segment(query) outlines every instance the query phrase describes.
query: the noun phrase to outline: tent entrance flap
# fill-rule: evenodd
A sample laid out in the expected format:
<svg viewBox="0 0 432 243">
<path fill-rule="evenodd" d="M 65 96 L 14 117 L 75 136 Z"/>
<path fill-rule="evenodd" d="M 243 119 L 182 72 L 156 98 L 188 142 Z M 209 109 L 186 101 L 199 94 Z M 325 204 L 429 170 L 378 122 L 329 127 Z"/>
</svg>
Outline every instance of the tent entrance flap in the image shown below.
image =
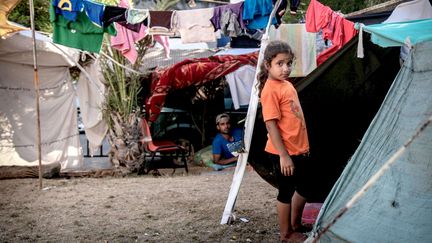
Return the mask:
<svg viewBox="0 0 432 243">
<path fill-rule="evenodd" d="M 310 202 L 323 202 L 351 156 L 359 144 L 363 135 L 379 108 L 392 82 L 400 69 L 399 58 L 399 48 L 381 48 L 369 42 L 365 42 L 366 55 L 364 59 L 355 58 L 357 39 L 355 39 L 321 65 L 306 77 L 298 81 L 295 85 L 299 92 L 299 98 L 304 112 L 308 130 L 311 152 L 310 162 L 311 166 L 310 171 Z M 258 110 L 248 161 L 263 179 L 276 187 L 272 164 L 268 164 L 263 152 L 267 137 L 265 125 Z"/>
</svg>

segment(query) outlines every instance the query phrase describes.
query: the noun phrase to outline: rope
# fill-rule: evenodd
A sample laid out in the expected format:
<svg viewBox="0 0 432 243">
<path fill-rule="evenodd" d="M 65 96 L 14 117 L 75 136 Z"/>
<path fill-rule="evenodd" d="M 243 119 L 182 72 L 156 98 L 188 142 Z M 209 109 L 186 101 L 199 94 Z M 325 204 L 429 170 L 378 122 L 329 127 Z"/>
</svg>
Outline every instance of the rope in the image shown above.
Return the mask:
<svg viewBox="0 0 432 243">
<path fill-rule="evenodd" d="M 102 51 L 99 53 L 101 54 L 108 59 L 119 66 L 129 71 L 139 75 L 144 75 L 147 73 L 142 73 L 132 69 L 128 67 L 121 64 L 115 60 L 113 58 Z"/>
<path fill-rule="evenodd" d="M 85 69 L 76 61 L 75 61 L 73 57 L 69 55 L 69 54 L 59 47 L 54 43 L 50 42 L 50 43 L 64 54 L 70 60 L 79 68 L 81 72 L 83 72 L 87 79 L 94 84 L 94 85 L 97 89 L 99 91 L 100 95 L 104 95 L 104 93 L 99 87 L 98 83 L 94 81 Z"/>
</svg>

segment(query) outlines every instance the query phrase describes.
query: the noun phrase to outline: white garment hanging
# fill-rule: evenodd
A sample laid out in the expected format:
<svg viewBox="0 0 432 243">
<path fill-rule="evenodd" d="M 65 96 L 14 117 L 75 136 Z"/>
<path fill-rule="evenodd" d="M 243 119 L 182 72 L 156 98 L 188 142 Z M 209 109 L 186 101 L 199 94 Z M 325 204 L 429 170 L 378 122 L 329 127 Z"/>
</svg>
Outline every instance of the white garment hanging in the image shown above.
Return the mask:
<svg viewBox="0 0 432 243">
<path fill-rule="evenodd" d="M 89 141 L 89 146 L 91 155 L 101 146 L 106 134 L 108 130 L 108 126 L 106 122 L 103 118 L 102 110 L 102 106 L 105 101 L 105 87 L 103 83 L 104 78 L 102 72 L 100 71 L 100 67 L 98 59 L 95 62 L 88 66 L 84 67 L 87 72 L 90 76 L 93 82 L 90 82 L 85 75 L 81 74 L 77 86 L 77 92 L 80 102 L 80 109 L 83 121 L 86 136 Z"/>
<path fill-rule="evenodd" d="M 253 82 L 255 77 L 256 70 L 254 66 L 249 65 L 245 65 L 230 73 L 225 76 L 230 89 L 232 99 L 234 107 L 236 110 L 240 108 L 241 105 L 248 105 L 250 100 L 252 89 Z"/>
</svg>

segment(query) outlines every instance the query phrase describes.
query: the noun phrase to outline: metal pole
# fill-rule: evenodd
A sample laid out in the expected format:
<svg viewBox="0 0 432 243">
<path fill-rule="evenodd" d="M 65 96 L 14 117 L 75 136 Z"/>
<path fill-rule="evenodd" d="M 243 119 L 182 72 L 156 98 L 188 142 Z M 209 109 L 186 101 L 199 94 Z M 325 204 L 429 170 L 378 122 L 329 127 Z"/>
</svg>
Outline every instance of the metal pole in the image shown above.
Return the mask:
<svg viewBox="0 0 432 243">
<path fill-rule="evenodd" d="M 37 142 L 38 159 L 39 171 L 39 189 L 42 189 L 42 171 L 41 150 L 41 139 L 40 116 L 40 101 L 39 103 L 40 91 L 39 86 L 40 86 L 38 74 L 36 50 L 35 26 L 34 23 L 34 5 L 33 0 L 29 0 L 30 17 L 32 34 L 33 53 L 34 75 L 34 85 L 36 93 L 36 110 L 37 136 L 36 134 Z"/>
</svg>

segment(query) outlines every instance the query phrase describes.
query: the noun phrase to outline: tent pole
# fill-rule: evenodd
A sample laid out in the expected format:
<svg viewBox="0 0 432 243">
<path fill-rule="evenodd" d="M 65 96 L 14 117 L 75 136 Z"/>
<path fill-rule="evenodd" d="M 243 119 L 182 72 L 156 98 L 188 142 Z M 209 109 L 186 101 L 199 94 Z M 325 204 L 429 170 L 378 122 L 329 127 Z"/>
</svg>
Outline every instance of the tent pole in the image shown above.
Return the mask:
<svg viewBox="0 0 432 243">
<path fill-rule="evenodd" d="M 313 240 L 312 243 L 318 242 L 322 235 L 328 231 L 351 207 L 365 194 L 368 189 L 373 186 L 376 182 L 390 167 L 390 166 L 394 164 L 401 155 L 403 155 L 406 150 L 412 143 L 426 128 L 428 126 L 432 123 L 432 116 L 430 116 L 421 126 L 410 139 L 395 152 L 383 165 L 363 186 L 346 204 L 343 208 L 339 210 L 339 211 L 331 222 L 325 227 L 319 233 Z"/>
<path fill-rule="evenodd" d="M 258 105 L 259 100 L 257 86 L 258 81 L 257 80 L 256 74 L 260 72 L 260 68 L 263 58 L 265 49 L 269 41 L 269 37 L 268 35 L 272 20 L 275 15 L 277 10 L 281 4 L 281 0 L 277 0 L 271 13 L 265 31 L 261 40 L 261 44 L 258 58 L 257 65 L 254 82 L 253 81 L 251 96 L 249 103 L 245 124 L 244 142 L 245 148 L 245 152 L 239 154 L 237 161 L 237 165 L 234 174 L 227 201 L 224 210 L 220 224 L 228 224 L 232 222 L 235 218 L 233 214 L 233 211 L 238 193 L 240 188 L 241 182 L 245 171 L 250 147 L 251 143 L 252 137 Z"/>
<path fill-rule="evenodd" d="M 40 114 L 40 101 L 39 103 L 40 91 L 39 86 L 40 86 L 38 74 L 36 50 L 35 26 L 34 23 L 34 5 L 33 0 L 29 0 L 30 17 L 32 34 L 33 53 L 34 75 L 34 85 L 36 93 L 36 112 L 37 134 L 36 136 L 37 140 L 37 144 L 39 175 L 39 189 L 42 189 L 42 172 L 41 151 L 41 137 Z"/>
</svg>

